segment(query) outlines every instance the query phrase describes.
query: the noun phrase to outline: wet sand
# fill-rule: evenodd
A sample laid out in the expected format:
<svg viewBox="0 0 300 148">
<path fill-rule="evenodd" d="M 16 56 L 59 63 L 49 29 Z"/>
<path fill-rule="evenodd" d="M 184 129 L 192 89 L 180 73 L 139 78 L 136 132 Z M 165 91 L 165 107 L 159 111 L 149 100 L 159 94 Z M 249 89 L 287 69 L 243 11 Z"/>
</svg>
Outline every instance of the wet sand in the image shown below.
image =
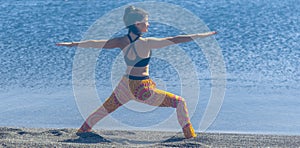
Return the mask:
<svg viewBox="0 0 300 148">
<path fill-rule="evenodd" d="M 131 131 L 109 130 L 94 130 L 93 132 L 79 135 L 76 135 L 76 129 L 52 129 L 30 128 L 18 128 L 0 127 L 0 147 L 73 147 L 122 147 L 300 147 L 300 136 L 275 135 L 251 134 L 220 133 L 198 133 L 198 138 L 184 139 L 183 134 L 179 132 L 168 132 L 146 131 Z"/>
</svg>

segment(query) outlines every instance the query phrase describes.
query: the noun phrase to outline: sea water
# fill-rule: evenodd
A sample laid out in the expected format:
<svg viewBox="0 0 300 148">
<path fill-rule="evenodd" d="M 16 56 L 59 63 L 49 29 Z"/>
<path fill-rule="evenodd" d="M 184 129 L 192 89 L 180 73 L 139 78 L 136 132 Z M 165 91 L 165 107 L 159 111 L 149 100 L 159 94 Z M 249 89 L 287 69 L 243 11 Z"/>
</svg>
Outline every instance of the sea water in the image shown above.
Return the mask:
<svg viewBox="0 0 300 148">
<path fill-rule="evenodd" d="M 216 118 L 207 131 L 292 134 L 300 134 L 300 94 L 299 90 L 300 74 L 300 6 L 296 0 L 238 1 L 200 1 L 196 0 L 182 1 L 171 1 L 156 1 L 163 2 L 178 6 L 190 12 L 201 19 L 210 30 L 215 30 L 219 33 L 214 37 L 220 46 L 226 70 L 226 89 L 222 107 Z M 84 120 L 74 93 L 72 77 L 77 48 L 56 47 L 54 43 L 69 41 L 79 41 L 85 38 L 86 33 L 97 20 L 113 10 L 139 1 L 98 1 L 94 0 L 90 1 L 52 1 L 48 0 L 42 1 L 33 0 L 27 1 L 6 1 L 2 0 L 0 5 L 1 9 L 0 24 L 0 87 L 0 126 L 33 127 L 78 128 Z M 178 45 L 191 60 L 197 74 L 195 78 L 199 82 L 200 92 L 199 98 L 186 98 L 188 105 L 192 106 L 190 100 L 197 100 L 196 107 L 191 114 L 192 124 L 198 129 L 211 93 L 211 80 L 209 62 L 200 48 L 193 42 Z M 159 125 L 176 113 L 174 109 L 168 108 L 151 108 L 147 111 L 139 112 L 138 110 L 141 104 L 132 104 L 136 109 L 125 107 L 120 108 L 109 117 L 125 126 L 120 127 L 111 125 L 106 122 L 100 122 L 96 128 L 127 129 L 131 128 L 157 130 L 153 125 Z M 98 95 L 99 104 L 109 96 L 114 87 L 111 77 L 113 64 L 120 52 L 119 48 L 110 50 L 100 50 L 96 64 L 94 82 Z M 172 61 L 157 58 L 153 58 L 150 63 L 150 75 L 156 82 L 159 88 L 181 95 L 182 91 L 181 79 L 176 68 L 172 66 Z M 144 35 L 148 37 L 165 37 L 183 34 L 182 30 L 156 22 L 151 22 L 151 13 L 149 32 Z M 179 127 L 176 118 L 170 127 L 164 126 L 160 130 L 170 130 L 177 131 Z M 183 60 L 179 54 L 166 49 L 166 54 L 175 55 L 174 60 Z M 126 29 L 121 29 L 115 36 L 126 34 Z M 114 25 L 108 22 L 103 28 Z M 185 76 L 189 74 L 189 69 L 185 69 Z M 87 101 L 87 109 L 89 105 Z"/>
</svg>

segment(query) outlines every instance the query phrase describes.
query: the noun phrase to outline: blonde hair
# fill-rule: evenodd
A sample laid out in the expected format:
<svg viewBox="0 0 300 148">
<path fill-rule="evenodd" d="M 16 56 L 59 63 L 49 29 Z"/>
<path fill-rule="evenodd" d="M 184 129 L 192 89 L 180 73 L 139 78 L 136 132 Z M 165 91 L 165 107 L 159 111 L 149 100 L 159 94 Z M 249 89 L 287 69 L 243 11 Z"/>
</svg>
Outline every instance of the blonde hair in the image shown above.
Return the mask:
<svg viewBox="0 0 300 148">
<path fill-rule="evenodd" d="M 130 6 L 126 8 L 125 11 L 123 18 L 123 20 L 125 24 L 126 28 L 127 27 L 134 24 L 136 23 L 134 22 L 141 21 L 147 16 L 148 16 L 148 13 L 144 10 L 140 8 L 137 8 L 133 6 Z"/>
<path fill-rule="evenodd" d="M 148 15 L 148 13 L 144 10 L 140 8 L 137 8 L 133 6 L 130 6 L 126 8 L 124 13 L 123 20 L 125 24 L 126 28 L 130 29 L 128 30 L 138 35 L 142 34 L 141 33 L 135 26 L 135 24 L 137 21 L 141 21 L 145 19 Z"/>
</svg>

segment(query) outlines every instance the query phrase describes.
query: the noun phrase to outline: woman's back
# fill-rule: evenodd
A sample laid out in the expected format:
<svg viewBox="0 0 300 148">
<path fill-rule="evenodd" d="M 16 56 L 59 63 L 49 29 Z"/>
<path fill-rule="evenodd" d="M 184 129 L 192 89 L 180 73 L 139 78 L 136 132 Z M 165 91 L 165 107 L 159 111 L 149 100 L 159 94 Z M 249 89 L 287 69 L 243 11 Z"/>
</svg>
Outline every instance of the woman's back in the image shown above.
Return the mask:
<svg viewBox="0 0 300 148">
<path fill-rule="evenodd" d="M 149 69 L 148 66 L 150 61 L 151 55 L 151 50 L 148 48 L 147 43 L 147 39 L 141 37 L 128 34 L 128 35 L 123 37 L 123 41 L 126 42 L 127 42 L 127 46 L 126 46 L 123 48 L 122 49 L 124 55 L 124 59 L 127 66 L 126 74 L 128 75 L 141 76 L 147 76 L 149 75 L 148 70 Z"/>
</svg>

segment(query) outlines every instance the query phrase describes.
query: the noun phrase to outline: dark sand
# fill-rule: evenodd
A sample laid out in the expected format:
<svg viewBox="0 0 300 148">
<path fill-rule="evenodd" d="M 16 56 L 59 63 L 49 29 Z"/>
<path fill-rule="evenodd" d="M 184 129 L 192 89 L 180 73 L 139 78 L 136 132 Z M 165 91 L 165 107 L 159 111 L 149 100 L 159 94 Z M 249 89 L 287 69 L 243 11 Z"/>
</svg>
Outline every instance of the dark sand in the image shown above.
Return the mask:
<svg viewBox="0 0 300 148">
<path fill-rule="evenodd" d="M 73 147 L 145 147 L 300 147 L 300 136 L 274 135 L 251 134 L 207 133 L 198 133 L 198 138 L 188 139 L 184 139 L 183 134 L 174 132 L 137 131 L 99 130 L 95 130 L 94 132 L 80 135 L 75 135 L 76 129 L 42 129 L 34 128 L 36 129 L 24 128 L 14 128 L 0 127 L 0 147 Z"/>
</svg>

